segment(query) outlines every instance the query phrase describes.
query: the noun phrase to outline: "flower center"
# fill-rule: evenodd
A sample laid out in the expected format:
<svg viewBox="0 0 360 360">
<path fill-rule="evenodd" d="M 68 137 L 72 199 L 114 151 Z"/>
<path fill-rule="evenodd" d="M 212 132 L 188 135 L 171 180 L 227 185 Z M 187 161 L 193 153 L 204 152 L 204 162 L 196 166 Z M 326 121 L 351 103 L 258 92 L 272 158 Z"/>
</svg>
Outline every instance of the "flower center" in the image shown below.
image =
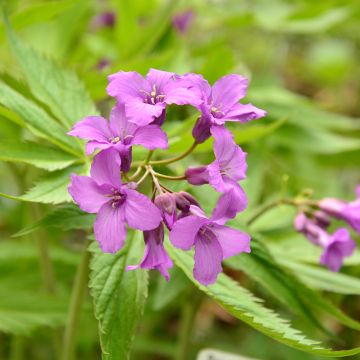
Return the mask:
<svg viewBox="0 0 360 360">
<path fill-rule="evenodd" d="M 110 138 L 109 141 L 114 144 L 118 143 L 121 139 L 119 139 L 121 138 L 117 136 L 117 137 Z"/>
<path fill-rule="evenodd" d="M 165 97 L 165 95 L 163 94 L 158 94 L 155 83 L 152 88 L 152 91 L 149 93 L 145 91 L 141 91 L 145 94 L 144 103 L 149 104 L 155 105 L 155 104 L 163 101 Z"/>
<path fill-rule="evenodd" d="M 223 112 L 218 108 L 214 106 L 212 106 L 211 109 L 211 114 L 216 118 L 221 118 L 226 114 Z"/>
<path fill-rule="evenodd" d="M 107 195 L 109 197 L 111 197 L 111 205 L 113 209 L 117 208 L 123 204 L 125 202 L 126 198 L 126 194 L 122 194 L 120 190 L 116 189 L 112 189 L 112 193 Z"/>
</svg>

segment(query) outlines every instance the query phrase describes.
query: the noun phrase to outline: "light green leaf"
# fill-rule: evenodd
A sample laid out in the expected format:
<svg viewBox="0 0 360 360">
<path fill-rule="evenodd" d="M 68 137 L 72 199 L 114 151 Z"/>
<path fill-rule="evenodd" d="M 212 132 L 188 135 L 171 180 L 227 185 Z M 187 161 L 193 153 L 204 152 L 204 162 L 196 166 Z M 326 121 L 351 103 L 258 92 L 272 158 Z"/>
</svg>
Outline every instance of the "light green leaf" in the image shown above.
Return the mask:
<svg viewBox="0 0 360 360">
<path fill-rule="evenodd" d="M 34 202 L 52 204 L 57 204 L 71 201 L 71 197 L 68 192 L 68 187 L 70 180 L 70 173 L 78 173 L 84 175 L 87 171 L 86 167 L 76 166 L 71 166 L 71 167 L 48 174 L 39 180 L 26 194 L 19 196 L 14 196 L 2 193 L 0 193 L 0 197 L 2 197 L 14 200 L 30 202 Z"/>
<path fill-rule="evenodd" d="M 137 325 L 142 315 L 146 297 L 147 297 L 147 273 L 142 270 L 125 272 L 125 268 L 129 263 L 129 258 L 131 258 L 130 249 L 135 239 L 128 239 L 125 248 L 115 254 L 107 254 L 100 251 L 95 241 L 91 244 L 90 249 L 94 254 L 90 267 L 91 268 L 90 283 L 91 292 L 94 302 L 95 316 L 99 322 L 99 326 L 103 357 L 104 360 L 124 360 L 128 359 Z"/>
<path fill-rule="evenodd" d="M 60 229 L 65 231 L 73 229 L 90 229 L 92 226 L 95 219 L 95 215 L 86 213 L 79 209 L 76 205 L 71 204 L 56 208 L 55 210 L 47 215 L 43 218 L 27 227 L 14 234 L 13 237 L 17 237 L 26 235 L 40 228 L 47 227 L 52 227 Z"/>
<path fill-rule="evenodd" d="M 9 40 L 12 51 L 17 61 L 21 67 L 28 82 L 33 95 L 48 106 L 54 114 L 64 125 L 66 130 L 70 130 L 71 126 L 77 121 L 86 116 L 91 115 L 95 115 L 97 112 L 83 84 L 74 73 L 63 69 L 25 45 L 15 34 L 10 27 L 7 21 L 5 21 Z"/>
<path fill-rule="evenodd" d="M 21 117 L 25 122 L 28 129 L 36 135 L 45 139 L 51 142 L 67 152 L 79 157 L 82 155 L 83 149 L 75 140 L 75 139 L 67 135 L 63 127 L 50 117 L 44 110 L 34 103 L 27 99 L 4 83 L 0 81 L 0 103 L 1 103 Z"/>
<path fill-rule="evenodd" d="M 270 254 L 265 246 L 260 242 L 253 239 L 251 246 L 252 250 L 250 254 L 243 254 L 226 259 L 226 264 L 232 268 L 244 271 L 248 276 L 263 286 L 270 293 L 281 302 L 289 307 L 290 310 L 303 315 L 317 326 L 323 329 L 323 325 L 319 322 L 318 312 L 323 311 L 328 313 L 345 325 L 358 330 L 360 329 L 360 323 L 346 315 L 338 308 L 315 291 L 305 285 L 289 272 L 284 270 Z"/>
<path fill-rule="evenodd" d="M 360 348 L 342 351 L 334 351 L 325 348 L 317 341 L 311 340 L 307 338 L 298 330 L 291 327 L 287 320 L 282 319 L 279 315 L 261 304 L 261 300 L 253 296 L 248 290 L 244 288 L 224 274 L 220 274 L 216 283 L 207 287 L 200 284 L 194 279 L 192 274 L 193 262 L 191 253 L 178 250 L 167 244 L 167 250 L 174 261 L 185 273 L 194 284 L 202 291 L 212 298 L 231 314 L 241 320 L 258 330 L 276 340 L 287 345 L 309 353 L 332 357 L 344 356 L 348 356 L 360 353 Z"/>
<path fill-rule="evenodd" d="M 5 288 L 0 289 L 1 294 L 0 301 L 0 330 L 3 332 L 18 335 L 28 335 L 37 328 L 44 326 L 49 326 L 54 327 L 64 324 L 66 317 L 66 299 L 57 297 L 56 298 L 36 292 L 24 291 Z"/>
<path fill-rule="evenodd" d="M 80 173 L 84 173 L 84 168 L 80 166 L 73 166 L 66 169 L 51 173 L 45 176 L 34 185 L 26 194 L 19 197 L 20 199 L 25 201 L 45 203 L 57 204 L 71 201 L 71 197 L 68 192 L 68 187 L 70 180 L 70 174 L 75 172 Z"/>
<path fill-rule="evenodd" d="M 293 271 L 294 275 L 310 286 L 319 289 L 344 294 L 350 294 L 360 295 L 360 280 L 354 277 L 344 274 L 331 272 L 324 268 L 303 264 L 293 261 L 289 261 L 283 258 L 278 260 L 280 264 Z"/>
<path fill-rule="evenodd" d="M 45 145 L 41 145 L 33 142 L 9 141 L 2 141 L 0 144 L 0 160 L 14 162 L 20 162 L 25 163 L 44 169 L 51 171 L 65 168 L 74 163 L 77 159 L 69 154 L 57 149 Z"/>
</svg>

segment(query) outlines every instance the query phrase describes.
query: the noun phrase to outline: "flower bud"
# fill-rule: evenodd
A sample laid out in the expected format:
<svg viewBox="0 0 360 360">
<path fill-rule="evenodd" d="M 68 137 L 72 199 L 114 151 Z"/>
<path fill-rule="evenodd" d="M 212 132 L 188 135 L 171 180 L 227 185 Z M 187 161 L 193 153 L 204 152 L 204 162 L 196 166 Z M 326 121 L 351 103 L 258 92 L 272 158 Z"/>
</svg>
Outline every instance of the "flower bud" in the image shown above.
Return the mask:
<svg viewBox="0 0 360 360">
<path fill-rule="evenodd" d="M 204 142 L 206 140 L 211 136 L 210 129 L 211 125 L 210 121 L 206 117 L 202 116 L 200 117 L 199 117 L 192 131 L 192 134 L 194 138 L 199 144 Z"/>
<path fill-rule="evenodd" d="M 193 205 L 200 207 L 200 205 L 194 197 L 190 194 L 186 192 L 182 191 L 181 192 L 175 193 L 176 205 L 179 210 L 183 212 L 189 212 L 190 206 Z"/>
<path fill-rule="evenodd" d="M 155 205 L 164 213 L 171 214 L 175 212 L 176 208 L 176 203 L 175 196 L 172 194 L 168 193 L 164 193 L 156 197 L 154 200 Z"/>
<path fill-rule="evenodd" d="M 330 224 L 330 219 L 328 215 L 324 212 L 320 210 L 314 212 L 314 222 L 319 226 L 324 229 L 326 229 Z"/>
<path fill-rule="evenodd" d="M 176 202 L 174 194 L 166 193 L 165 193 L 156 197 L 154 201 L 155 205 L 161 210 L 163 217 L 164 222 L 168 229 L 170 230 L 176 220 Z"/>
<path fill-rule="evenodd" d="M 207 166 L 203 166 L 199 167 L 192 167 L 188 168 L 185 172 L 185 176 L 186 176 L 188 182 L 193 185 L 200 185 L 207 184 L 209 181 L 209 177 L 208 173 Z"/>
</svg>

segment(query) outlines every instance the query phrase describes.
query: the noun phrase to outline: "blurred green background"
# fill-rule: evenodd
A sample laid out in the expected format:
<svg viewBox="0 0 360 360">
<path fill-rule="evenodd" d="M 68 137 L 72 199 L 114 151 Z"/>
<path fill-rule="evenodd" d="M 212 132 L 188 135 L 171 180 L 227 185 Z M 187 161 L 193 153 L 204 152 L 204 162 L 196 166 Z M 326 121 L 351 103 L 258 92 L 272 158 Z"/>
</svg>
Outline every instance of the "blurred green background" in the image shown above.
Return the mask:
<svg viewBox="0 0 360 360">
<path fill-rule="evenodd" d="M 309 0 L 195 0 L 191 1 L 139 0 L 70 0 L 61 1 L 13 0 L 5 2 L 12 27 L 21 39 L 62 67 L 74 70 L 83 82 L 100 111 L 106 115 L 112 104 L 106 94 L 107 75 L 120 70 L 135 70 L 145 75 L 150 67 L 179 73 L 198 72 L 211 82 L 228 73 L 239 73 L 250 78 L 247 100 L 268 111 L 268 117 L 250 124 L 233 127 L 236 140 L 248 153 L 249 176 L 245 183 L 250 207 L 233 222 L 241 225 L 259 205 L 283 195 L 293 196 L 309 188 L 316 198 L 337 197 L 353 200 L 355 187 L 360 181 L 360 65 L 360 2 L 356 0 L 313 1 Z M 53 211 L 54 207 L 46 201 L 30 204 L 0 198 L 0 359 L 55 359 L 56 348 L 60 346 L 55 337 L 65 323 L 72 283 L 80 257 L 80 249 L 86 235 L 84 231 L 56 227 L 56 217 L 47 223 L 52 225 L 16 238 L 12 235 Z M 359 252 L 347 261 L 343 272 L 345 277 L 330 274 L 316 266 L 320 253 L 291 229 L 294 212 L 279 207 L 255 224 L 253 230 L 263 235 L 271 252 L 280 263 L 306 284 L 318 290 L 356 319 L 360 318 Z M 210 299 L 202 299 L 195 322 L 189 359 L 194 359 L 199 349 L 211 347 L 267 360 L 313 360 L 321 358 L 291 349 L 264 336 L 229 315 Z M 171 359 L 175 351 L 181 305 L 184 299 L 192 294 L 190 283 L 179 270 L 173 270 L 173 281 L 167 284 L 155 274 L 151 274 L 150 295 L 134 345 L 132 359 Z M 45 171 L 22 162 L 10 162 L 6 152 L 12 142 L 37 139 L 21 123 L 21 116 L 0 106 L 0 182 L 0 192 L 17 195 L 22 194 L 44 175 Z M 319 314 L 318 321 L 332 331 L 332 337 L 309 325 L 306 319 L 281 303 L 264 284 L 249 279 L 241 270 L 227 269 L 228 273 L 265 300 L 266 305 L 275 309 L 312 337 L 329 340 L 334 348 L 350 348 L 360 344 L 359 333 L 345 328 L 329 318 Z M 98 359 L 100 355 L 97 324 L 93 314 L 91 297 L 87 295 L 77 333 L 77 359 Z M 4 24 L 0 22 L 0 76 L 2 81 L 34 102 L 38 102 L 30 91 L 9 47 Z M 171 133 L 171 152 L 177 152 L 188 147 L 195 111 L 190 108 L 174 108 L 170 109 L 166 126 Z M 212 161 L 211 145 L 207 143 L 198 148 L 192 161 L 206 163 Z M 48 251 L 54 267 L 54 286 L 41 265 L 43 251 Z M 196 189 L 196 194 L 210 210 L 216 198 L 207 187 Z M 173 17 L 191 11 L 191 18 L 186 30 L 182 32 L 173 25 Z M 51 190 L 56 190 L 56 182 L 50 184 Z"/>
</svg>

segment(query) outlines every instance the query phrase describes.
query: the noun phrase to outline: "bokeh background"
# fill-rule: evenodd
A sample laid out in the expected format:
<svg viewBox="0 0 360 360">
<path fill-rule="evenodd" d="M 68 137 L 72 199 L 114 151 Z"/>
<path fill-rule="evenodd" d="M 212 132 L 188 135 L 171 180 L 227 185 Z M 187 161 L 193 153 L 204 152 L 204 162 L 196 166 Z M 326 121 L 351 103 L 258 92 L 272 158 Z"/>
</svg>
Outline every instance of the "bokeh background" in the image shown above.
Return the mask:
<svg viewBox="0 0 360 360">
<path fill-rule="evenodd" d="M 266 118 L 233 128 L 237 142 L 247 151 L 249 168 L 245 188 L 249 197 L 249 208 L 234 221 L 241 225 L 259 205 L 282 196 L 294 196 L 304 191 L 312 193 L 314 198 L 335 197 L 352 200 L 356 186 L 360 181 L 360 65 L 360 2 L 356 0 L 194 0 L 190 1 L 140 0 L 70 0 L 58 1 L 12 0 L 6 3 L 12 26 L 21 39 L 61 66 L 75 71 L 86 87 L 101 112 L 106 115 L 113 104 L 106 94 L 107 75 L 120 70 L 135 70 L 145 75 L 150 67 L 179 73 L 198 72 L 211 82 L 228 73 L 239 73 L 251 79 L 246 100 L 269 112 Z M 56 228 L 56 217 L 49 220 L 46 227 L 14 237 L 20 230 L 31 226 L 55 208 L 50 204 L 30 204 L 0 198 L 0 359 L 56 359 L 56 333 L 61 331 L 66 318 L 71 288 L 85 231 Z M 320 253 L 292 230 L 293 212 L 287 208 L 278 208 L 260 220 L 253 228 L 265 237 L 270 250 L 279 263 L 308 285 L 318 290 L 355 318 L 360 319 L 359 253 L 348 260 L 343 272 L 347 277 L 338 277 L 316 266 Z M 189 360 L 201 349 L 211 347 L 266 360 L 318 360 L 322 358 L 288 348 L 262 335 L 229 315 L 211 300 L 202 298 L 195 321 Z M 179 270 L 173 270 L 173 281 L 167 284 L 155 274 L 151 274 L 150 297 L 134 344 L 133 359 L 171 359 L 175 351 L 181 303 L 190 293 L 191 284 Z M 8 162 L 6 152 L 11 143 L 34 140 L 34 136 L 21 126 L 21 117 L 0 105 L 0 192 L 16 195 L 25 193 L 45 172 L 28 164 Z M 360 344 L 359 333 L 345 328 L 326 316 L 319 316 L 318 320 L 332 332 L 331 336 L 309 325 L 305 319 L 276 298 L 276 289 L 249 279 L 240 269 L 226 271 L 266 301 L 266 305 L 275 309 L 312 337 L 329 340 L 334 348 L 349 348 Z M 77 359 L 98 359 L 100 355 L 97 324 L 93 314 L 91 298 L 87 295 L 79 323 L 77 338 Z M 0 23 L 0 79 L 30 99 L 34 99 L 10 50 L 4 24 Z M 170 108 L 166 126 L 172 133 L 171 152 L 187 148 L 191 139 L 190 130 L 196 115 L 192 108 Z M 208 162 L 213 158 L 210 144 L 198 148 L 193 161 Z M 203 187 L 195 193 L 210 209 L 216 198 L 208 188 Z M 42 264 L 44 251 L 48 252 L 54 267 L 53 284 Z"/>
</svg>

